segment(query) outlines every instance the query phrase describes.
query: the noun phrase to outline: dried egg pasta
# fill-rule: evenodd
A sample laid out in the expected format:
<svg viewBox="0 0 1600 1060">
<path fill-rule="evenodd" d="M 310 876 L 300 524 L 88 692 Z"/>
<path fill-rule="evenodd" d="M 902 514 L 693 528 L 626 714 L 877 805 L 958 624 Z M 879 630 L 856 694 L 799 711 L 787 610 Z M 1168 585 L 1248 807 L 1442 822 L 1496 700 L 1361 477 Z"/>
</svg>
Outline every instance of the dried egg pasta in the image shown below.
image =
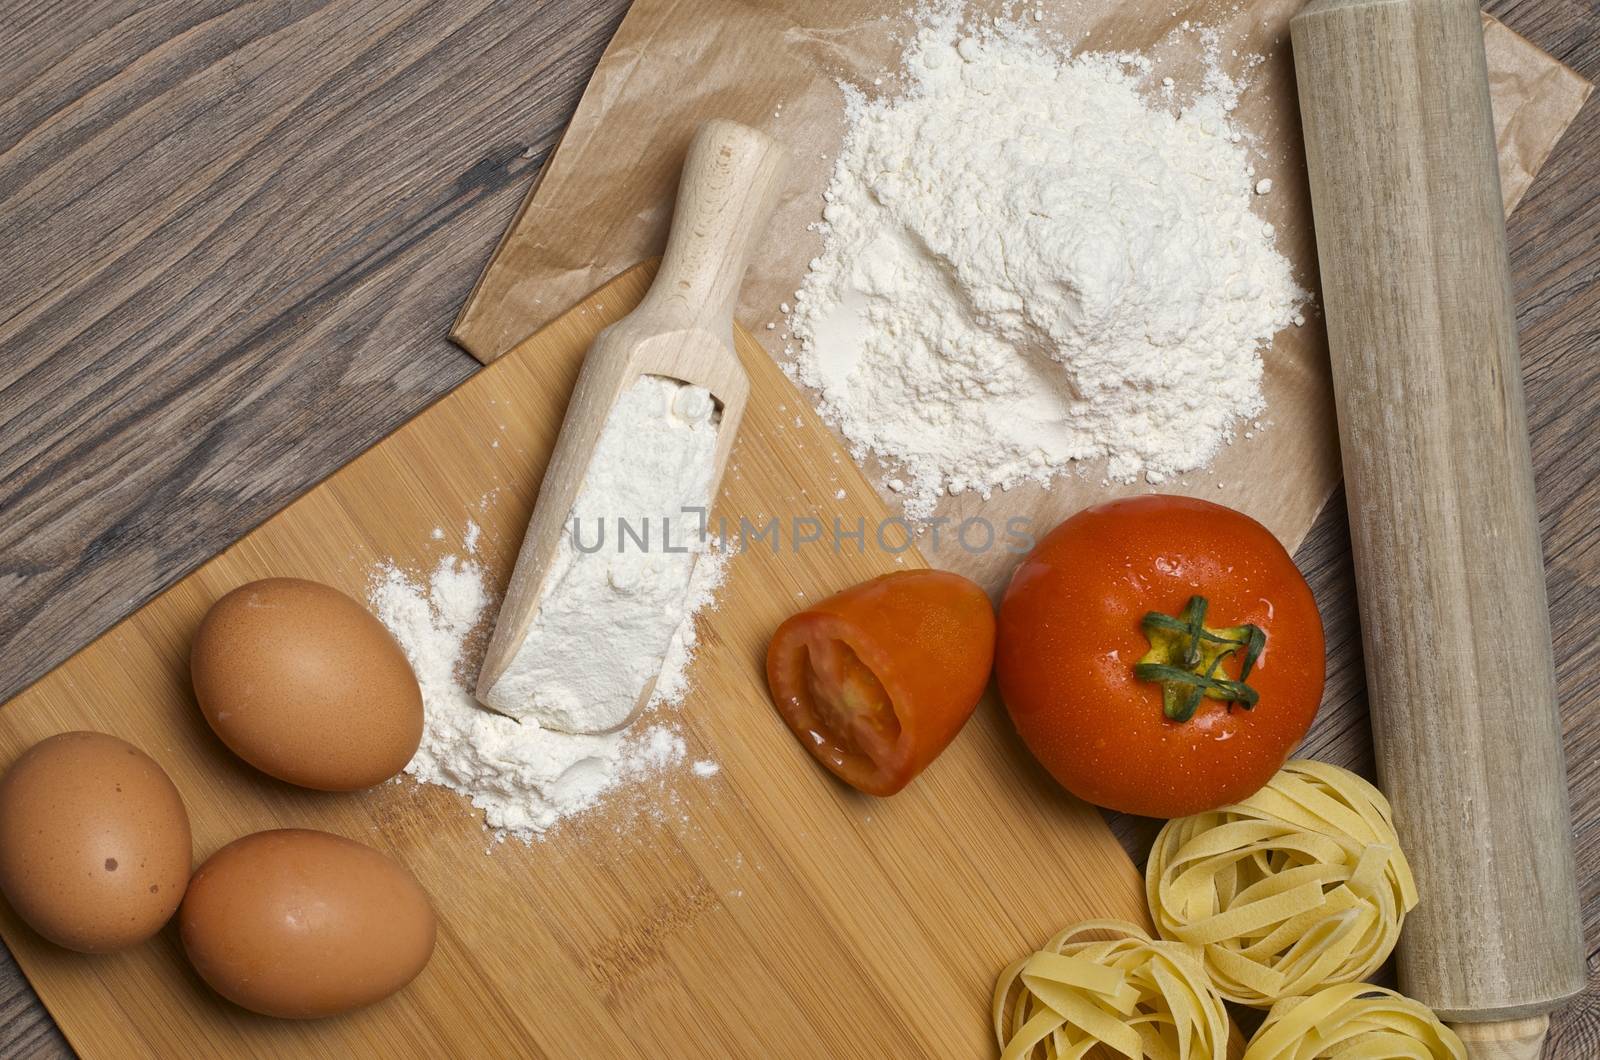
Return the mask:
<svg viewBox="0 0 1600 1060">
<path fill-rule="evenodd" d="M 1340 1060 L 1467 1060 L 1463 1042 L 1425 1006 L 1394 991 L 1362 983 L 1328 986 L 1308 997 L 1287 999 L 1274 1006 L 1246 1049 L 1243 1060 L 1314 1060 L 1336 1057 Z"/>
<path fill-rule="evenodd" d="M 1196 950 L 1178 943 L 1154 940 L 1132 924 L 1115 921 L 1089 921 L 1059 932 L 1042 950 L 1013 963 L 998 977 L 993 1004 L 994 1027 L 1004 1060 L 1078 1060 L 1103 1045 L 1097 1056 L 1115 1054 L 1135 1060 L 1221 1060 L 1226 1054 L 1229 1026 L 1224 1005 L 1206 981 Z"/>
<path fill-rule="evenodd" d="M 1417 904 L 1416 886 L 1397 839 L 1388 802 L 1376 788 L 1351 772 L 1323 763 L 1301 760 L 1288 763 L 1261 791 L 1240 803 L 1167 823 L 1152 849 L 1146 873 L 1147 897 L 1159 936 L 1200 948 L 1206 973 L 1225 999 L 1257 1006 L 1308 994 L 1327 984 L 1351 982 L 1369 976 L 1393 951 L 1405 914 Z"/>
</svg>

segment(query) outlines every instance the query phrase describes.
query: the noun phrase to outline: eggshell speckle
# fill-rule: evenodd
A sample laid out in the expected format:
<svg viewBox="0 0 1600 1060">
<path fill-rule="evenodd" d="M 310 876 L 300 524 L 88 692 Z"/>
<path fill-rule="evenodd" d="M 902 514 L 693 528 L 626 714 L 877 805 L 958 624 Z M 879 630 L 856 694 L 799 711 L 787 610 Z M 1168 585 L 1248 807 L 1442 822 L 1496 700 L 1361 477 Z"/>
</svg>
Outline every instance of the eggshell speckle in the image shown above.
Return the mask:
<svg viewBox="0 0 1600 1060">
<path fill-rule="evenodd" d="M 328 586 L 300 579 L 276 578 L 246 584 L 221 597 L 205 616 L 191 648 L 191 675 L 199 704 L 213 731 L 235 754 L 269 775 L 306 787 L 339 792 L 369 787 L 397 775 L 415 753 L 421 739 L 423 711 L 418 684 L 405 656 L 385 627 L 355 600 Z"/>
<path fill-rule="evenodd" d="M 320 831 L 289 829 L 255 833 L 224 846 L 196 871 L 179 915 L 180 934 L 186 951 L 198 974 L 219 994 L 245 1008 L 270 1016 L 301 1019 L 329 1016 L 378 1001 L 409 983 L 425 966 L 435 945 L 436 923 L 428 898 L 409 871 L 382 853 L 351 840 Z"/>
<path fill-rule="evenodd" d="M 137 748 L 115 737 L 93 732 L 67 732 L 45 739 L 25 752 L 0 779 L 0 889 L 18 915 L 44 937 L 69 949 L 94 953 L 114 951 L 142 942 L 157 933 L 177 909 L 190 874 L 192 852 L 189 820 L 178 791 L 160 765 Z"/>
</svg>

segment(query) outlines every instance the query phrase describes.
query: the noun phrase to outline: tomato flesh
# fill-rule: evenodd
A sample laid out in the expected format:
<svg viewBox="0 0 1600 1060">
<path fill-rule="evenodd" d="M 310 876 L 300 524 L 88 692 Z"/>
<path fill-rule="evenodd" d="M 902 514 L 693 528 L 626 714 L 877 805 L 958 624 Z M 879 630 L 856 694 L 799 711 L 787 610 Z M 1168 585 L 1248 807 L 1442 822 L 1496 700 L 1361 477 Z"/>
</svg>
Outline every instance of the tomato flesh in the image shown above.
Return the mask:
<svg viewBox="0 0 1600 1060">
<path fill-rule="evenodd" d="M 891 754 L 900 736 L 901 729 L 886 690 L 876 676 L 850 647 L 840 640 L 830 639 L 808 647 L 806 677 L 808 692 L 827 734 L 815 734 L 816 739 L 831 739 L 846 754 L 863 754 L 877 762 L 882 762 Z"/>
<path fill-rule="evenodd" d="M 900 756 L 901 728 L 891 700 L 881 681 L 846 642 L 830 635 L 814 633 L 806 638 L 803 663 L 804 702 L 795 704 L 801 708 L 799 719 L 814 753 L 827 760 L 836 773 L 870 784 L 875 777 L 891 774 Z"/>
</svg>

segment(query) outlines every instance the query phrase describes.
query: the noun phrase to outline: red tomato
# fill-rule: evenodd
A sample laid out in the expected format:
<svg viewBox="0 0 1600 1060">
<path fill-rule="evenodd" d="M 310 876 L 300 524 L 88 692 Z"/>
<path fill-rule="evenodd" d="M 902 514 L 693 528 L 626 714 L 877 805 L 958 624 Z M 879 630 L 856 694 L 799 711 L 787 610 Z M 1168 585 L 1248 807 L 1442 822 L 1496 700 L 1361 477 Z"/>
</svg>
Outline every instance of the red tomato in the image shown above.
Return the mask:
<svg viewBox="0 0 1600 1060">
<path fill-rule="evenodd" d="M 1001 695 L 1024 743 L 1063 786 L 1086 801 L 1124 812 L 1159 817 L 1186 816 L 1253 795 L 1275 774 L 1304 735 L 1320 703 L 1324 681 L 1324 636 L 1314 597 L 1283 546 L 1254 519 L 1214 503 L 1173 496 L 1147 496 L 1103 504 L 1072 516 L 1043 539 L 1015 573 L 1000 609 L 996 667 Z"/>
<path fill-rule="evenodd" d="M 898 792 L 943 751 L 970 716 L 987 685 L 994 653 L 996 619 L 984 590 L 965 578 L 943 571 L 919 570 L 888 574 L 848 589 L 786 620 L 774 635 L 767 656 L 768 683 L 775 705 L 802 745 L 841 780 L 868 794 L 884 796 Z"/>
</svg>

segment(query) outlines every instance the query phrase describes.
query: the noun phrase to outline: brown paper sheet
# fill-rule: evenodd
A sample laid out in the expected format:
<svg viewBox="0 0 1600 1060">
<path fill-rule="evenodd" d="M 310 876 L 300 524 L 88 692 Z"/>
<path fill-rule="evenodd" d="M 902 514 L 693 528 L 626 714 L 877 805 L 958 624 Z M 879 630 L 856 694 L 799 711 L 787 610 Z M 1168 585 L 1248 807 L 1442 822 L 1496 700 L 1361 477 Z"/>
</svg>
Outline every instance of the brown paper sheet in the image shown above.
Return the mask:
<svg viewBox="0 0 1600 1060">
<path fill-rule="evenodd" d="M 462 311 L 451 336 L 481 361 L 491 361 L 619 271 L 662 249 L 682 155 L 694 126 L 710 116 L 728 117 L 763 129 L 790 147 L 793 158 L 788 184 L 767 238 L 743 286 L 739 318 L 780 361 L 786 333 L 779 303 L 791 299 L 821 239 L 806 227 L 819 218 L 822 192 L 844 129 L 839 79 L 881 92 L 895 91 L 894 63 L 910 23 L 903 4 L 806 0 L 637 0 L 601 60 L 568 129 Z M 1086 50 L 1140 50 L 1156 59 L 1155 80 L 1172 75 L 1181 89 L 1198 85 L 1202 70 L 1198 36 L 1178 28 L 1185 20 L 1221 30 L 1226 68 L 1237 77 L 1251 54 L 1266 58 L 1251 74 L 1235 118 L 1263 145 L 1256 170 L 1276 185 L 1258 204 L 1306 287 L 1316 284 L 1315 256 L 1287 25 L 1303 0 L 1257 0 L 1238 6 L 1211 0 L 1041 0 L 1038 27 Z M 1306 326 L 1281 332 L 1266 359 L 1264 426 L 1222 451 L 1211 469 L 1161 484 L 1161 490 L 1212 498 L 1248 512 L 1268 525 L 1291 549 L 1297 546 L 1341 476 L 1322 321 L 1313 312 Z M 1507 209 L 1518 201 L 1593 86 L 1487 15 L 1485 37 Z M 938 513 L 957 523 L 978 515 L 997 529 L 1019 516 L 1038 534 L 1084 505 L 1152 488 L 1142 484 L 1102 488 L 1097 465 L 1045 488 L 1031 484 L 982 500 L 972 495 L 943 500 Z M 979 551 L 982 527 L 974 526 L 965 549 L 947 532 L 937 548 L 925 534 L 918 544 L 932 564 L 966 573 L 994 589 L 1016 558 L 997 547 Z M 999 0 L 973 0 L 972 11 L 998 11 Z"/>
<path fill-rule="evenodd" d="M 1504 202 L 1508 216 L 1521 200 L 1567 127 L 1573 122 L 1594 85 L 1486 13 L 1484 17 L 1484 34 Z"/>
</svg>

